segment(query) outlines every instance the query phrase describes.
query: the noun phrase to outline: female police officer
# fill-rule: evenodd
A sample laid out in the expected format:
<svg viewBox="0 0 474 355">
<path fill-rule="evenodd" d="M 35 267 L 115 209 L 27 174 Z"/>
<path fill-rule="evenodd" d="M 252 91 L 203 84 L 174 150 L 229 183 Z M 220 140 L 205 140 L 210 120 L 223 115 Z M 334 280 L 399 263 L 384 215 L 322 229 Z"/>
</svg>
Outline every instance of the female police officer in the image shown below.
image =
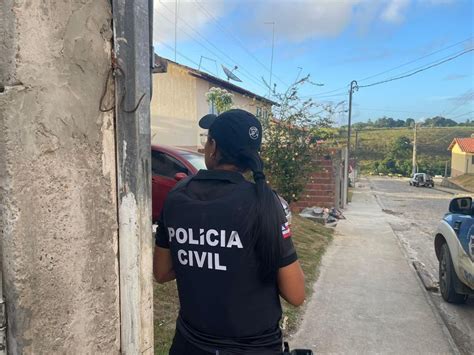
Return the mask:
<svg viewBox="0 0 474 355">
<path fill-rule="evenodd" d="M 293 305 L 301 305 L 304 300 L 304 277 L 291 238 L 291 233 L 279 200 L 267 184 L 263 172 L 263 164 L 259 154 L 262 138 L 262 128 L 260 122 L 251 114 L 245 111 L 234 109 L 217 116 L 207 114 L 198 124 L 209 132 L 205 148 L 205 160 L 208 170 L 202 170 L 196 175 L 180 182 L 169 194 L 164 206 L 157 233 L 154 260 L 154 274 L 157 282 L 166 282 L 176 278 L 180 302 L 180 311 L 176 326 L 176 332 L 170 354 L 281 354 L 282 337 L 279 324 L 282 313 L 279 294 Z M 248 182 L 241 173 L 252 170 L 255 183 Z"/>
</svg>

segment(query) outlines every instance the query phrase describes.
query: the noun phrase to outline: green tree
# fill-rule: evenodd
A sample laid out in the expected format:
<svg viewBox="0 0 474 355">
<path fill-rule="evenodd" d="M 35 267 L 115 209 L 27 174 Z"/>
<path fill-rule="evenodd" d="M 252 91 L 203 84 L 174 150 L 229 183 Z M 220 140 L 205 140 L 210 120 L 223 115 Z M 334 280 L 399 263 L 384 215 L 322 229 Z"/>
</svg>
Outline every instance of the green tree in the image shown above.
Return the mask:
<svg viewBox="0 0 474 355">
<path fill-rule="evenodd" d="M 405 136 L 400 136 L 392 143 L 390 151 L 391 156 L 397 159 L 406 158 L 410 154 L 412 150 L 412 146 L 411 142 L 409 138 Z"/>
<path fill-rule="evenodd" d="M 218 114 L 222 113 L 229 110 L 233 107 L 233 94 L 224 89 L 216 87 L 212 87 L 206 94 L 206 98 L 208 103 L 212 104 L 215 108 Z"/>
<path fill-rule="evenodd" d="M 458 125 L 458 123 L 452 119 L 448 119 L 444 117 L 440 116 L 436 116 L 436 117 L 426 119 L 424 123 L 425 126 L 436 127 L 453 127 Z"/>
<path fill-rule="evenodd" d="M 327 139 L 334 136 L 337 132 L 332 126 L 332 117 L 339 107 L 318 104 L 311 99 L 305 100 L 300 97 L 299 92 L 301 87 L 309 82 L 309 75 L 291 85 L 285 93 L 274 93 L 274 100 L 279 104 L 274 107 L 273 116 L 261 119 L 264 130 L 262 153 L 265 165 L 265 170 L 271 185 L 289 202 L 297 200 L 310 180 L 310 176 L 317 168 L 314 162 L 314 157 L 317 152 L 318 141 Z"/>
</svg>

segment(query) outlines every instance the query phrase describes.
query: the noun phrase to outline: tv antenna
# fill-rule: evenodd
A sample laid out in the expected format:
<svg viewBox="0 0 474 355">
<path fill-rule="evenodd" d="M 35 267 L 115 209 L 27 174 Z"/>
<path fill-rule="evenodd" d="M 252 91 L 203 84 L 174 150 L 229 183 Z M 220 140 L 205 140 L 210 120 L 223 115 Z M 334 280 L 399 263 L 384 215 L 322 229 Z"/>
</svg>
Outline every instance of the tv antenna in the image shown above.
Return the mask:
<svg viewBox="0 0 474 355">
<path fill-rule="evenodd" d="M 242 82 L 243 81 L 232 72 L 238 69 L 238 65 L 237 67 L 236 65 L 232 71 L 227 68 L 223 65 L 222 66 L 223 70 L 227 77 L 227 79 L 228 81 L 233 80 L 238 82 Z"/>
<path fill-rule="evenodd" d="M 203 58 L 204 59 L 208 59 L 206 60 L 212 61 L 214 62 L 216 71 L 215 75 L 218 76 L 218 71 L 217 62 L 216 60 L 205 56 L 201 56 L 199 64 L 199 66 L 198 70 L 201 70 L 201 66 Z"/>
</svg>

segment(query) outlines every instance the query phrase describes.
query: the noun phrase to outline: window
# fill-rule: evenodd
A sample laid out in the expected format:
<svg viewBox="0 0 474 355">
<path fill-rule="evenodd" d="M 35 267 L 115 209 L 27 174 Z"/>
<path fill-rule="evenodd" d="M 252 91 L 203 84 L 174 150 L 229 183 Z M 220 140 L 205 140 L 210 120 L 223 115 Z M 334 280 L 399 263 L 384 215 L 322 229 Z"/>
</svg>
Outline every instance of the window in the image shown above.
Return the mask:
<svg viewBox="0 0 474 355">
<path fill-rule="evenodd" d="M 260 107 L 257 107 L 256 112 L 256 117 L 258 118 L 262 118 L 267 119 L 269 114 L 268 110 Z"/>
<path fill-rule="evenodd" d="M 471 164 L 474 165 L 474 154 L 471 158 Z"/>
<path fill-rule="evenodd" d="M 172 178 L 178 173 L 183 173 L 188 174 L 188 169 L 184 165 L 174 158 L 167 154 L 160 152 L 152 151 L 152 174 Z"/>
<path fill-rule="evenodd" d="M 217 111 L 215 106 L 214 101 L 210 101 L 209 104 L 209 114 L 217 114 Z"/>
<path fill-rule="evenodd" d="M 206 170 L 207 168 L 205 164 L 205 160 L 203 155 L 202 154 L 198 154 L 190 153 L 187 152 L 180 155 L 190 163 L 198 170 Z"/>
</svg>

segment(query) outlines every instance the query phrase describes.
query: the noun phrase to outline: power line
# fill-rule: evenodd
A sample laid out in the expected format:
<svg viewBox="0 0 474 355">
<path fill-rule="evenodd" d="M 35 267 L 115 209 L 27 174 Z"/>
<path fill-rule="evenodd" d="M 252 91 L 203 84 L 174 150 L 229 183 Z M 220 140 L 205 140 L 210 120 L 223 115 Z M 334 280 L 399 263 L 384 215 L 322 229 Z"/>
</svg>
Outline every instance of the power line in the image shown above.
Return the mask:
<svg viewBox="0 0 474 355">
<path fill-rule="evenodd" d="M 458 118 L 464 116 L 474 113 L 474 111 L 469 111 L 471 112 L 468 112 L 452 117 L 452 119 Z"/>
<path fill-rule="evenodd" d="M 447 116 L 453 113 L 470 102 L 473 98 L 472 96 L 467 95 L 461 102 L 461 103 L 457 105 L 452 109 L 448 112 L 448 110 L 443 111 L 442 115 L 443 115 Z"/>
<path fill-rule="evenodd" d="M 420 60 L 428 57 L 446 50 L 457 46 L 461 44 L 471 40 L 473 38 L 472 36 L 468 38 L 446 47 L 440 49 L 410 61 L 402 64 L 395 67 L 376 74 L 357 80 L 359 82 L 363 81 L 382 75 L 400 68 L 405 66 L 416 62 Z"/>
<path fill-rule="evenodd" d="M 361 88 L 365 88 L 374 86 L 397 80 L 399 80 L 405 78 L 410 77 L 419 73 L 440 65 L 453 60 L 457 58 L 470 52 L 474 51 L 474 47 L 470 49 L 466 50 L 458 54 L 441 61 L 415 71 L 408 74 L 388 79 L 373 83 L 365 85 L 361 85 L 357 87 Z"/>
<path fill-rule="evenodd" d="M 340 92 L 332 96 L 341 95 L 347 95 L 348 91 L 348 87 L 346 84 L 346 86 L 336 89 L 324 92 L 303 96 L 301 97 L 318 97 L 322 95 L 331 94 L 331 93 Z M 342 91 L 340 90 L 346 90 L 343 92 L 341 92 Z M 327 96 L 331 96 L 331 95 L 329 95 Z"/>
<path fill-rule="evenodd" d="M 472 40 L 473 36 L 445 47 L 415 59 L 392 68 L 386 70 L 376 74 L 357 80 L 359 82 L 367 80 L 387 73 L 403 67 L 416 62 L 423 59 L 446 50 L 457 46 L 468 41 Z M 338 92 L 342 90 L 348 90 L 347 85 L 346 86 L 336 89 L 312 95 L 308 95 L 307 97 L 314 97 L 327 94 Z M 413 69 L 409 71 L 416 70 L 417 69 Z M 403 75 L 407 72 L 400 74 Z M 361 87 L 363 86 L 358 86 Z"/>
<path fill-rule="evenodd" d="M 218 19 L 203 6 L 200 2 L 196 0 L 194 3 L 199 6 L 199 7 L 203 13 L 204 12 L 209 17 L 213 19 L 219 27 L 220 28 L 233 38 L 236 43 L 251 57 L 260 65 L 266 70 L 270 73 L 270 69 L 264 64 L 249 50 L 248 50 L 238 37 L 236 36 L 229 30 L 223 25 L 222 25 Z M 282 80 L 277 75 L 273 74 L 274 77 L 287 87 L 290 86 Z"/>
<path fill-rule="evenodd" d="M 197 66 L 199 66 L 199 63 L 198 63 L 192 59 L 188 57 L 179 51 L 176 51 L 177 53 L 178 54 L 185 59 Z M 160 44 L 166 47 L 172 51 L 174 51 L 174 48 L 169 45 L 165 43 L 162 43 Z M 209 69 L 205 68 L 202 64 L 201 67 L 202 68 L 209 73 L 212 73 Z"/>
<path fill-rule="evenodd" d="M 410 113 L 427 114 L 432 114 L 429 112 L 418 111 L 402 110 L 385 109 L 381 108 L 365 108 L 357 107 L 358 110 L 369 111 L 380 111 L 393 112 L 406 113 Z"/>
<path fill-rule="evenodd" d="M 230 64 L 212 50 L 209 48 L 193 35 L 185 30 L 183 32 L 193 39 L 201 46 L 206 50 L 217 57 L 228 66 L 232 66 L 234 64 Z M 184 23 L 195 33 L 202 38 L 212 46 L 222 53 L 231 60 L 234 61 L 228 55 L 224 53 L 212 43 L 208 40 L 196 30 L 195 30 L 184 20 L 180 18 L 180 20 Z M 240 73 L 255 84 L 262 88 L 267 89 L 262 83 L 255 79 L 251 73 L 248 74 Z M 164 19 L 171 23 L 172 21 L 162 13 L 159 13 Z M 172 11 L 163 5 L 167 9 L 171 12 Z M 243 67 L 242 69 L 246 71 Z M 237 65 L 239 64 L 235 62 Z"/>
<path fill-rule="evenodd" d="M 257 77 L 250 73 L 232 58 L 211 42 L 197 30 L 192 27 L 189 23 L 180 17 L 179 18 L 185 25 L 189 27 L 191 31 L 195 33 L 210 45 L 238 66 L 244 71 L 249 74 L 241 73 L 246 77 L 257 85 L 259 85 L 263 88 L 264 87 L 260 82 Z M 193 39 L 205 49 L 217 57 L 218 57 L 225 63 L 229 66 L 233 66 L 233 64 L 229 64 L 218 55 L 200 42 L 197 38 L 185 31 L 185 33 Z M 173 11 L 161 2 L 160 2 L 163 7 L 171 13 L 173 13 Z M 171 20 L 162 14 L 161 14 L 169 23 Z"/>
</svg>

